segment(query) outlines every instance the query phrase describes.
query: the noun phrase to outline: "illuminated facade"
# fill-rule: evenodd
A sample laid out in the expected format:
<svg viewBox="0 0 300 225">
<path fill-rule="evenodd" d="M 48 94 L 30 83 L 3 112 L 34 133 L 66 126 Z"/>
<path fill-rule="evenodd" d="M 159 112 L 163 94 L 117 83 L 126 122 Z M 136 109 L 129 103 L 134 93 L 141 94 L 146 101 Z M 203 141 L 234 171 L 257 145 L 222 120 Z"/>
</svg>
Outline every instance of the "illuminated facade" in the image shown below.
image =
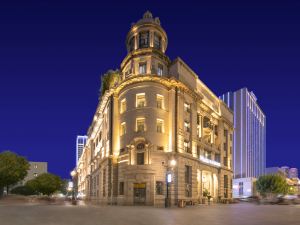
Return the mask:
<svg viewBox="0 0 300 225">
<path fill-rule="evenodd" d="M 257 178 L 261 175 L 265 174 L 266 162 L 266 118 L 263 112 L 257 103 L 257 99 L 253 92 L 249 92 L 247 88 L 243 88 L 235 92 L 229 92 L 221 96 L 221 99 L 231 108 L 234 113 L 234 126 L 235 130 L 234 134 L 233 155 L 233 164 L 234 178 L 240 178 L 255 177 Z"/>
<path fill-rule="evenodd" d="M 119 77 L 101 97 L 92 123 L 88 131 L 87 143 L 76 169 L 77 174 L 79 195 L 96 202 L 108 204 L 131 205 L 150 205 L 163 206 L 166 202 L 173 205 L 182 200 L 198 202 L 203 198 L 203 193 L 206 189 L 214 199 L 231 198 L 232 194 L 232 154 L 230 150 L 232 146 L 233 122 L 233 115 L 230 109 L 219 99 L 201 82 L 196 74 L 179 57 L 172 62 L 165 54 L 168 43 L 167 35 L 161 26 L 158 18 L 153 18 L 151 12 L 146 12 L 141 20 L 132 25 L 126 39 L 128 53 L 121 64 Z"/>
<path fill-rule="evenodd" d="M 233 140 L 233 171 L 234 175 L 233 186 L 233 198 L 252 196 L 256 194 L 255 187 L 255 182 L 258 177 L 265 174 L 266 164 L 266 118 L 263 112 L 257 103 L 257 99 L 253 92 L 249 92 L 247 88 L 243 88 L 234 92 L 228 92 L 220 97 L 232 110 L 234 114 L 234 126 L 235 130 Z"/>
<path fill-rule="evenodd" d="M 87 140 L 87 136 L 82 136 L 78 135 L 76 138 L 76 165 L 78 165 L 78 160 L 79 160 L 81 156 Z"/>
</svg>

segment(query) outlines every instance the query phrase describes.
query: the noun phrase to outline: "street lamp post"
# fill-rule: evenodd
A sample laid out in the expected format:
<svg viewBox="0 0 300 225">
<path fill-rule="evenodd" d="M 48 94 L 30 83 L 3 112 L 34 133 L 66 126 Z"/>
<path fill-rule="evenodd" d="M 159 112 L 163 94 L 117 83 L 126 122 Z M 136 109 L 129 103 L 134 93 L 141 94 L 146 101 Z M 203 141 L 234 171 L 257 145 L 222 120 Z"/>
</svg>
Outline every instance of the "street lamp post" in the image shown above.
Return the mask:
<svg viewBox="0 0 300 225">
<path fill-rule="evenodd" d="M 71 174 L 73 184 L 72 189 L 72 204 L 75 205 L 76 205 L 75 192 L 74 190 L 75 186 L 75 181 L 76 171 L 72 170 L 74 171 L 71 171 L 70 176 Z"/>
<path fill-rule="evenodd" d="M 166 196 L 165 203 L 165 208 L 170 207 L 171 193 L 169 193 L 169 185 L 172 181 L 173 170 L 176 165 L 176 160 L 174 159 L 170 160 L 169 159 L 167 166 L 166 178 L 167 186 Z"/>
</svg>

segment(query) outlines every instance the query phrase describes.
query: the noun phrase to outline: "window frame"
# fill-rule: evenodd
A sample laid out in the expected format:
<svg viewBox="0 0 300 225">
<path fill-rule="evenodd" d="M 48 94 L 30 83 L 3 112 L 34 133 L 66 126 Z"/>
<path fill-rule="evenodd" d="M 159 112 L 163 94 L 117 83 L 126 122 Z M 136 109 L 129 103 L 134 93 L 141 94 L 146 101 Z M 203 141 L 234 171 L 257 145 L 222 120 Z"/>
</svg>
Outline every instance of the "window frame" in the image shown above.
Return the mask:
<svg viewBox="0 0 300 225">
<path fill-rule="evenodd" d="M 164 133 L 164 120 L 162 119 L 158 119 L 160 118 L 156 119 L 156 131 L 159 133 Z M 161 129 L 160 132 L 158 128 L 159 126 L 157 125 L 161 124 Z"/>
<path fill-rule="evenodd" d="M 142 108 L 146 107 L 146 97 L 145 93 L 137 93 L 136 96 L 136 108 Z M 143 100 L 139 99 L 139 96 L 143 96 L 144 104 L 140 105 L 140 101 L 141 101 Z"/>
<path fill-rule="evenodd" d="M 146 130 L 146 125 L 145 118 L 141 117 L 137 118 L 136 119 L 136 132 L 145 132 Z M 143 130 L 140 130 L 139 128 L 139 124 L 137 124 L 141 121 L 143 121 Z"/>
</svg>

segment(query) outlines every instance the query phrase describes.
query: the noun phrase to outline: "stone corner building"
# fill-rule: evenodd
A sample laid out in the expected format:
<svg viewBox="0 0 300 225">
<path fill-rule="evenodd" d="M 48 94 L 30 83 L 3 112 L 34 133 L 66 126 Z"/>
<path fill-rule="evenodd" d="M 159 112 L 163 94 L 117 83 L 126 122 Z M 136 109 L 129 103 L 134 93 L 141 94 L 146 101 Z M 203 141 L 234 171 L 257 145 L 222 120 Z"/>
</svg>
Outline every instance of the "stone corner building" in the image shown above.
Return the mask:
<svg viewBox="0 0 300 225">
<path fill-rule="evenodd" d="M 180 200 L 197 202 L 203 198 L 203 192 L 208 191 L 214 200 L 232 197 L 232 149 L 233 115 L 226 105 L 203 83 L 199 79 L 189 66 L 179 58 L 171 61 L 165 53 L 168 42 L 166 33 L 161 26 L 158 18 L 153 18 L 151 12 L 146 12 L 141 20 L 132 25 L 127 35 L 126 42 L 128 53 L 120 67 L 119 79 L 101 97 L 91 125 L 88 131 L 88 139 L 82 155 L 79 160 L 76 170 L 79 194 L 92 201 L 107 204 L 129 205 L 133 204 L 163 206 L 166 200 L 173 205 Z"/>
</svg>

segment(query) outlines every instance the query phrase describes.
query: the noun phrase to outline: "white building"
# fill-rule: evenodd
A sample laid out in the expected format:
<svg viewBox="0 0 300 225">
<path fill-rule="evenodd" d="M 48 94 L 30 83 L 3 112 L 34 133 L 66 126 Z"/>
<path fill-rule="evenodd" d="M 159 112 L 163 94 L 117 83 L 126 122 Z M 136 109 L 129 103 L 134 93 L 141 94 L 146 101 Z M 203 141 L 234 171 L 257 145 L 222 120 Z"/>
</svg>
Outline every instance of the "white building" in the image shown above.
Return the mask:
<svg viewBox="0 0 300 225">
<path fill-rule="evenodd" d="M 243 187 L 248 186 L 249 182 L 254 180 L 265 173 L 266 163 L 266 116 L 258 105 L 256 96 L 246 88 L 243 88 L 234 92 L 228 92 L 220 97 L 232 110 L 234 114 L 234 128 L 235 130 L 233 140 L 233 165 L 234 179 L 239 179 L 233 182 L 235 186 L 238 189 L 233 192 L 233 197 L 248 196 L 255 194 L 251 192 L 247 192 L 247 190 L 253 190 L 253 188 L 245 188 Z M 246 190 L 246 192 L 241 192 L 241 190 Z M 247 178 L 243 181 L 241 178 Z"/>
<path fill-rule="evenodd" d="M 87 140 L 87 136 L 82 136 L 78 135 L 76 139 L 76 165 L 78 165 L 78 161 L 81 156 Z"/>
</svg>

